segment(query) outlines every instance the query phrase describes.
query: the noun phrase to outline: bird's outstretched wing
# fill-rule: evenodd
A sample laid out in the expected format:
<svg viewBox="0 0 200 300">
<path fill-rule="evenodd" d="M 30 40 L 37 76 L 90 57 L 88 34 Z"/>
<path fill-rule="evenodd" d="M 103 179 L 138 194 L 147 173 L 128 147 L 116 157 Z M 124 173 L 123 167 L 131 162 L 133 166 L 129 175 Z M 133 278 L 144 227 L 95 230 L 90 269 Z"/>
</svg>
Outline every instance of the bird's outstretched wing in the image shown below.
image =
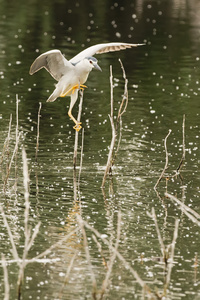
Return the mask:
<svg viewBox="0 0 200 300">
<path fill-rule="evenodd" d="M 145 44 L 133 44 L 127 43 L 111 42 L 113 43 L 108 43 L 98 44 L 90 47 L 82 51 L 70 60 L 71 63 L 76 63 L 86 57 L 92 56 L 95 54 L 99 54 L 109 52 L 122 50 L 128 48 L 140 46 Z"/>
<path fill-rule="evenodd" d="M 51 50 L 42 54 L 38 57 L 35 60 L 31 66 L 29 72 L 31 75 L 38 71 L 42 68 L 45 68 L 51 75 L 55 80 L 59 81 L 59 80 L 67 71 L 69 69 L 73 67 L 73 65 L 67 60 L 65 58 L 60 51 L 61 50 Z"/>
</svg>

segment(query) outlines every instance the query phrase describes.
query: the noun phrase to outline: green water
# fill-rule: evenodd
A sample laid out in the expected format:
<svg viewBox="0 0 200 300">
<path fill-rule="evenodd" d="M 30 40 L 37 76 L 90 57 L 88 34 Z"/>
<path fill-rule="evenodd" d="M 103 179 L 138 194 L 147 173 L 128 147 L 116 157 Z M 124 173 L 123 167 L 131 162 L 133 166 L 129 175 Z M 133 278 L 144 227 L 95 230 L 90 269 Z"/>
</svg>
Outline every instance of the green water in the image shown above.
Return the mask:
<svg viewBox="0 0 200 300">
<path fill-rule="evenodd" d="M 175 196 L 199 214 L 199 202 L 200 157 L 199 150 L 200 124 L 199 120 L 200 106 L 199 95 L 200 91 L 199 48 L 200 39 L 199 2 L 175 1 L 74 1 L 1 1 L 0 32 L 0 155 L 3 155 L 3 146 L 8 133 L 10 117 L 12 113 L 12 125 L 9 150 L 4 154 L 1 170 L 1 203 L 7 217 L 19 255 L 22 258 L 24 243 L 24 195 L 21 150 L 24 145 L 27 154 L 30 179 L 30 204 L 29 223 L 32 228 L 40 221 L 41 225 L 38 235 L 28 254 L 29 260 L 44 251 L 77 227 L 76 214 L 80 216 L 106 237 L 114 247 L 116 240 L 118 211 L 122 212 L 121 235 L 118 250 L 127 262 L 153 291 L 162 293 L 165 280 L 164 265 L 161 261 L 161 250 L 153 220 L 147 214 L 154 207 L 163 241 L 166 246 L 172 242 L 175 220 L 179 219 L 178 236 L 175 247 L 174 263 L 166 297 L 161 299 L 200 299 L 198 256 L 199 252 L 199 227 L 190 220 L 173 201 L 164 197 L 166 183 L 163 179 L 158 186 L 158 195 L 153 189 L 165 164 L 164 139 L 171 128 L 171 133 L 167 141 L 169 156 L 168 175 L 173 175 L 182 156 L 182 121 L 185 114 L 185 137 L 186 159 L 181 173 L 182 177 L 167 181 L 167 192 Z M 92 71 L 87 82 L 88 87 L 84 93 L 83 108 L 81 120 L 84 130 L 83 164 L 78 195 L 73 178 L 73 157 L 75 133 L 73 129 L 73 123 L 68 116 L 69 98 L 59 98 L 55 103 L 45 103 L 56 83 L 44 69 L 30 77 L 28 72 L 31 64 L 38 55 L 51 49 L 60 49 L 69 59 L 85 48 L 94 44 L 111 41 L 145 43 L 145 46 L 114 53 L 95 55 L 103 72 Z M 92 299 L 92 287 L 91 270 L 86 260 L 82 233 L 78 230 L 69 240 L 51 251 L 46 260 L 28 264 L 25 270 L 21 299 Z M 106 164 L 111 138 L 110 115 L 110 64 L 113 69 L 115 115 L 119 106 L 124 89 L 124 82 L 118 58 L 123 62 L 128 82 L 129 100 L 127 110 L 123 117 L 122 139 L 111 178 L 107 180 L 104 192 L 100 189 Z M 104 299 L 146 299 L 135 278 L 120 260 L 116 257 Z M 0 247 L 6 258 L 11 299 L 17 299 L 18 265 L 13 260 L 8 233 L 0 216 Z M 90 231 L 86 229 L 91 263 L 99 291 L 105 277 L 106 271 L 102 257 Z M 7 167 L 11 159 L 15 144 L 16 114 L 16 94 L 19 99 L 19 130 L 21 134 L 17 156 L 14 160 L 6 188 L 4 184 Z M 40 101 L 42 103 L 40 125 L 38 164 L 35 163 L 38 111 Z M 108 263 L 113 250 L 102 243 L 103 257 Z M 4 270 L 0 268 L 0 285 L 2 300 L 4 296 Z M 74 253 L 76 255 L 68 280 L 64 285 L 65 276 Z M 72 111 L 75 117 L 78 111 L 78 102 Z M 79 137 L 79 151 L 81 143 L 81 131 Z M 81 158 L 78 152 L 78 165 Z"/>
</svg>

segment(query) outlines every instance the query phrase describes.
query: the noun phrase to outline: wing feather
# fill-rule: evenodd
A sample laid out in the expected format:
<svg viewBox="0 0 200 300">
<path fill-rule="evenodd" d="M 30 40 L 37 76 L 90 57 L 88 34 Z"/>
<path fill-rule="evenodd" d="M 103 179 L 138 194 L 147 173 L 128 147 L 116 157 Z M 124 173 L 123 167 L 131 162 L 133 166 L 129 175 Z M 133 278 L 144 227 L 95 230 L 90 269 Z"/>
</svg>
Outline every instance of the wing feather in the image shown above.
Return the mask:
<svg viewBox="0 0 200 300">
<path fill-rule="evenodd" d="M 140 46 L 145 44 L 138 44 L 122 43 L 114 42 L 112 43 L 108 43 L 98 44 L 90 47 L 82 51 L 70 60 L 70 62 L 75 63 L 76 63 L 86 57 L 92 56 L 95 54 L 101 54 L 103 53 L 116 51 L 123 50 L 128 48 Z"/>
<path fill-rule="evenodd" d="M 68 70 L 69 69 L 73 67 L 71 63 L 67 60 L 65 58 L 60 51 L 61 50 L 51 50 L 42 54 L 38 57 L 35 60 L 31 66 L 29 72 L 31 75 L 43 68 L 45 68 L 51 75 L 55 80 L 59 81 L 60 79 Z"/>
</svg>

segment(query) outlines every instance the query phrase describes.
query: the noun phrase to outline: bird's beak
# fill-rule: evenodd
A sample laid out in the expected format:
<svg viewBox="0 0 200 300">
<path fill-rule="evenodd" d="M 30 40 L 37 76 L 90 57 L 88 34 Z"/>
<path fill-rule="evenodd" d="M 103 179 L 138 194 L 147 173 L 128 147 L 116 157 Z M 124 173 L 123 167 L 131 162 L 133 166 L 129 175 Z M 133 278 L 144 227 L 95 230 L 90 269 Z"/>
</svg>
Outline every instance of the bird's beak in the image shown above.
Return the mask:
<svg viewBox="0 0 200 300">
<path fill-rule="evenodd" d="M 98 64 L 96 64 L 98 63 L 94 64 L 94 68 L 95 68 L 100 71 L 102 72 L 102 70 Z"/>
</svg>

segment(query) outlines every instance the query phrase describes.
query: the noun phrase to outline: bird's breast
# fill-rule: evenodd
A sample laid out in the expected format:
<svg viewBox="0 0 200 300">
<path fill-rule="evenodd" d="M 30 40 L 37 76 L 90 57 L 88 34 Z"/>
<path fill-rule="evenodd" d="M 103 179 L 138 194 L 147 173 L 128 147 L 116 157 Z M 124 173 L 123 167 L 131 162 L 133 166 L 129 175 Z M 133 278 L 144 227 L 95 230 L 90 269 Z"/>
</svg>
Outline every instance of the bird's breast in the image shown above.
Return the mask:
<svg viewBox="0 0 200 300">
<path fill-rule="evenodd" d="M 83 63 L 82 61 L 81 63 L 77 64 L 75 68 L 75 72 L 77 79 L 78 80 L 80 84 L 84 84 L 87 80 L 88 76 L 90 72 L 91 71 L 87 69 Z"/>
<path fill-rule="evenodd" d="M 85 74 L 81 74 L 79 80 L 80 80 L 80 84 L 84 84 L 87 80 L 89 73 L 83 73 Z"/>
</svg>

